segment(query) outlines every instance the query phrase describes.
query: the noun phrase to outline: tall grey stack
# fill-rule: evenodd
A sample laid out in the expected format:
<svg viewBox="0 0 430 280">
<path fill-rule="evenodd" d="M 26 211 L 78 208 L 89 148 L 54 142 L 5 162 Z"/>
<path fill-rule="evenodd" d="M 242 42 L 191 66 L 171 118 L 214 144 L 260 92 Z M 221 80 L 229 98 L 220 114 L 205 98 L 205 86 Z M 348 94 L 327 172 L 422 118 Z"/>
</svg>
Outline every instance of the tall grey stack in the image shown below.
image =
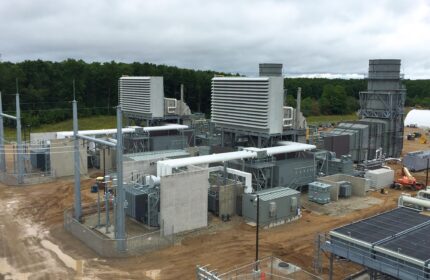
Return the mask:
<svg viewBox="0 0 430 280">
<path fill-rule="evenodd" d="M 335 152 L 339 156 L 348 154 L 352 156 L 353 161 L 360 162 L 368 160 L 376 159 L 381 148 L 386 157 L 399 157 L 403 147 L 404 119 L 404 106 L 406 95 L 406 89 L 402 84 L 402 76 L 400 73 L 400 60 L 396 59 L 369 60 L 368 89 L 359 93 L 360 100 L 360 111 L 359 109 L 360 120 L 340 123 L 336 128 L 329 132 L 324 134 L 323 148 Z"/>
<path fill-rule="evenodd" d="M 383 153 L 390 157 L 399 157 L 403 148 L 404 118 L 404 107 L 406 95 L 406 89 L 402 82 L 402 76 L 400 72 L 401 63 L 401 59 L 378 59 L 376 60 L 369 60 L 368 86 L 367 91 L 360 92 L 360 109 L 359 114 L 362 119 L 359 121 L 369 125 L 370 141 L 380 141 L 379 143 L 383 149 Z M 372 147 L 371 148 L 377 149 L 380 147 Z"/>
</svg>

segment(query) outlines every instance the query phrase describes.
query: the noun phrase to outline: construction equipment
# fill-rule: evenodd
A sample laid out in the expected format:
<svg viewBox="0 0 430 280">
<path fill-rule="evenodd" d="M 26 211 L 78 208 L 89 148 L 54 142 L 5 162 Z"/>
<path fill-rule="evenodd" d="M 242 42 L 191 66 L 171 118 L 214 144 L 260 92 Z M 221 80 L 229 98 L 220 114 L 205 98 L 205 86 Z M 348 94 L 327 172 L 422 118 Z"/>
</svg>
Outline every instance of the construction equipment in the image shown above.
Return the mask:
<svg viewBox="0 0 430 280">
<path fill-rule="evenodd" d="M 412 134 L 408 134 L 407 136 L 407 140 L 415 140 L 415 138 L 414 134 L 410 133 Z"/>
<path fill-rule="evenodd" d="M 427 138 L 423 133 L 419 139 L 420 144 L 427 144 Z"/>
<path fill-rule="evenodd" d="M 408 188 L 409 188 L 415 191 L 416 190 L 420 190 L 425 189 L 425 185 L 423 183 L 417 182 L 416 178 L 412 176 L 408 168 L 403 166 L 402 171 L 402 177 L 399 178 L 395 180 L 391 186 L 391 188 L 397 189 Z"/>
</svg>

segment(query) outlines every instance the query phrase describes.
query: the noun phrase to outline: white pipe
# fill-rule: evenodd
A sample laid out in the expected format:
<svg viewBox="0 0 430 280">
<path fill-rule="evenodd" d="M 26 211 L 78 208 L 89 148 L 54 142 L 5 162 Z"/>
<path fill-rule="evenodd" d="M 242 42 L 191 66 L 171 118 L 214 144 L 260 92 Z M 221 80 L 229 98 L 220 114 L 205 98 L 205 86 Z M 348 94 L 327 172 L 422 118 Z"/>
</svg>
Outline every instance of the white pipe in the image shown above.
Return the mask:
<svg viewBox="0 0 430 280">
<path fill-rule="evenodd" d="M 134 126 L 121 129 L 123 133 L 132 133 L 136 131 L 136 129 L 143 129 L 143 131 L 147 132 L 156 131 L 179 130 L 187 129 L 190 128 L 186 125 L 174 124 L 169 124 L 167 125 L 161 126 L 145 127 L 141 128 L 143 127 Z M 89 130 L 82 130 L 78 131 L 78 134 L 83 135 L 105 135 L 114 134 L 118 133 L 116 128 L 115 129 L 111 129 Z M 69 138 L 73 136 L 73 131 L 59 131 L 61 132 L 56 132 L 56 139 L 60 139 Z"/>
<path fill-rule="evenodd" d="M 192 165 L 208 164 L 211 163 L 222 162 L 240 159 L 248 159 L 257 157 L 258 152 L 266 152 L 268 156 L 279 154 L 283 154 L 287 153 L 311 150 L 317 147 L 313 145 L 284 141 L 279 143 L 283 145 L 274 147 L 260 149 L 255 147 L 245 148 L 241 151 L 217 154 L 213 154 L 209 155 L 174 159 L 166 160 L 157 162 L 157 177 L 166 176 L 172 174 L 172 169 Z"/>
<path fill-rule="evenodd" d="M 405 202 L 426 208 L 430 208 L 430 200 L 425 199 L 421 199 L 404 195 L 399 196 L 398 205 L 403 207 Z"/>
<path fill-rule="evenodd" d="M 220 162 L 228 161 L 238 159 L 251 158 L 256 156 L 256 152 L 246 151 L 240 151 L 236 152 L 233 152 L 201 156 L 191 157 L 179 159 L 175 159 L 160 161 L 157 162 L 157 176 L 161 177 L 162 176 L 172 175 L 172 169 L 175 168 L 183 167 L 191 165 L 196 165 L 213 163 Z"/>
<path fill-rule="evenodd" d="M 253 190 L 252 185 L 252 174 L 247 172 L 242 171 L 230 168 L 226 168 L 226 171 L 231 174 L 236 175 L 245 179 L 245 188 L 244 192 L 247 193 L 252 193 Z M 216 166 L 208 169 L 209 171 L 209 173 L 217 171 L 224 171 L 224 167 L 222 166 Z"/>
<path fill-rule="evenodd" d="M 418 198 L 423 199 L 427 199 L 427 201 L 430 197 L 430 190 L 426 189 L 428 190 L 422 190 L 418 191 L 417 196 Z"/>
</svg>

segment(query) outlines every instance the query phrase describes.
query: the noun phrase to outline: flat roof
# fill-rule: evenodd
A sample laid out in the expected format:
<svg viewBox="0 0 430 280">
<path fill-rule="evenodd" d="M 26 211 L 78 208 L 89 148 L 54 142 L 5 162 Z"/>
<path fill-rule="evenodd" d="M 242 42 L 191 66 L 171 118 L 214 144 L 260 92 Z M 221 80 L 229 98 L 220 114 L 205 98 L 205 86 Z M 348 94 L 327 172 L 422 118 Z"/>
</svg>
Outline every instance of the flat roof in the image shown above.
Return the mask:
<svg viewBox="0 0 430 280">
<path fill-rule="evenodd" d="M 261 201 L 270 201 L 279 198 L 300 194 L 301 193 L 297 191 L 287 187 L 274 187 L 276 188 L 271 188 L 259 191 L 250 195 L 255 196 L 258 194 Z"/>
<path fill-rule="evenodd" d="M 411 228 L 430 221 L 430 217 L 421 214 L 417 211 L 412 209 L 402 207 L 356 222 L 333 230 L 333 231 L 358 240 L 373 244 L 400 233 Z M 430 231 L 427 235 L 430 241 Z"/>
<path fill-rule="evenodd" d="M 378 246 L 387 249 L 391 251 L 400 253 L 422 261 L 430 261 L 430 224 L 424 226 L 410 232 L 394 238 Z"/>
</svg>

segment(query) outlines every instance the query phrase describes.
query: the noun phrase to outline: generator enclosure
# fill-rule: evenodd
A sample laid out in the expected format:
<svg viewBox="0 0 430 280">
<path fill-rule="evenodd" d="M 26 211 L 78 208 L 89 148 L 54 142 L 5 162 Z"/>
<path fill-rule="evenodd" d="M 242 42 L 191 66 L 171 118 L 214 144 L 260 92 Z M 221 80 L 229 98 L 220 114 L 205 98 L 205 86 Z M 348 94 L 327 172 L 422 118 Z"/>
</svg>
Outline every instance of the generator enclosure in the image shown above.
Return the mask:
<svg viewBox="0 0 430 280">
<path fill-rule="evenodd" d="M 125 77 L 127 76 L 119 78 L 119 103 L 121 104 L 123 112 L 128 116 L 146 118 L 164 118 L 164 98 L 163 77 L 150 76 L 152 77 L 141 76 Z"/>
<path fill-rule="evenodd" d="M 259 196 L 259 221 L 260 225 L 268 227 L 274 226 L 294 220 L 301 216 L 300 207 L 300 192 L 289 188 L 281 187 L 277 187 L 270 189 L 262 190 L 255 193 L 244 193 L 242 197 L 242 215 L 247 222 L 256 222 L 257 204 L 257 193 Z"/>
</svg>

